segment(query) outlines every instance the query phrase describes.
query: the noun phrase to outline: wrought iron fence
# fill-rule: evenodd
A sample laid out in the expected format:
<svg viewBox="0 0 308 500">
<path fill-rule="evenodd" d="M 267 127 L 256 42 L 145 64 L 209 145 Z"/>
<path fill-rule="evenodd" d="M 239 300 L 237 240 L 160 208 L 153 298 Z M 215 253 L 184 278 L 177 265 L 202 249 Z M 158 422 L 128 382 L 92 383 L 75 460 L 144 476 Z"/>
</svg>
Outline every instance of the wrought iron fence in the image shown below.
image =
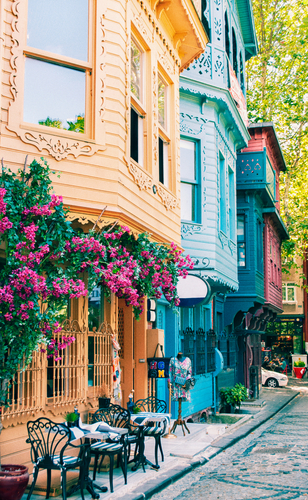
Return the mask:
<svg viewBox="0 0 308 500">
<path fill-rule="evenodd" d="M 189 327 L 187 327 L 183 332 L 184 336 L 183 345 L 183 352 L 185 356 L 190 358 L 191 360 L 192 368 L 192 372 L 194 375 L 195 371 L 195 338 L 194 331 Z"/>
<path fill-rule="evenodd" d="M 206 353 L 206 342 L 205 331 L 201 328 L 199 328 L 196 332 L 196 374 L 201 374 L 206 372 L 206 363 L 205 359 Z"/>
<path fill-rule="evenodd" d="M 216 339 L 216 335 L 214 330 L 210 329 L 207 333 L 207 371 L 210 372 L 214 371 L 216 366 L 215 363 L 215 357 Z"/>
</svg>

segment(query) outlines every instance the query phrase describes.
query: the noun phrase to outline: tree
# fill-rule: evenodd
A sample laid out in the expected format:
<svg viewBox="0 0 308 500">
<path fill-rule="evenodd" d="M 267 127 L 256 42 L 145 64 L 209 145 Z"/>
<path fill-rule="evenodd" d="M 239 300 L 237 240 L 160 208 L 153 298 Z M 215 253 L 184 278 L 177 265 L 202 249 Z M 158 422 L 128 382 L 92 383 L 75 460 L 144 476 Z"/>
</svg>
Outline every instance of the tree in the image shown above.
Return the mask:
<svg viewBox="0 0 308 500">
<path fill-rule="evenodd" d="M 287 256 L 295 252 L 302 253 L 308 242 L 308 203 L 306 195 L 308 187 L 308 174 L 307 170 L 308 158 L 308 110 L 307 106 L 308 96 L 308 0 L 292 0 L 288 3 L 283 0 L 254 0 L 253 5 L 256 28 L 259 44 L 259 54 L 247 63 L 247 75 L 248 87 L 247 96 L 249 119 L 253 122 L 263 122 L 274 121 L 287 164 L 287 170 L 281 177 L 281 205 L 282 213 L 291 237 L 289 241 L 284 243 L 284 251 Z"/>
<path fill-rule="evenodd" d="M 61 350 L 74 341 L 73 337 L 65 337 L 57 344 L 54 339 L 54 333 L 61 330 L 58 320 L 62 309 L 69 299 L 87 295 L 99 282 L 103 285 L 104 293 L 108 296 L 112 293 L 125 299 L 128 305 L 132 305 L 137 320 L 142 312 L 144 296 L 160 297 L 163 292 L 172 305 L 179 304 L 176 289 L 178 277 L 187 275 L 187 267 L 193 267 L 190 257 L 182 258 L 182 252 L 172 242 L 170 246 L 154 243 L 146 233 L 134 236 L 128 228 L 116 224 L 105 227 L 101 233 L 95 227 L 87 234 L 74 229 L 67 220 L 61 197 L 52 194 L 51 172 L 46 162 L 33 161 L 28 169 L 20 170 L 16 174 L 3 166 L 0 178 L 0 242 L 3 253 L 0 269 L 0 406 L 8 403 L 8 389 L 17 370 L 30 362 L 33 351 L 40 349 L 56 360 L 61 359 Z M 87 288 L 81 278 L 82 273 L 87 273 Z"/>
</svg>

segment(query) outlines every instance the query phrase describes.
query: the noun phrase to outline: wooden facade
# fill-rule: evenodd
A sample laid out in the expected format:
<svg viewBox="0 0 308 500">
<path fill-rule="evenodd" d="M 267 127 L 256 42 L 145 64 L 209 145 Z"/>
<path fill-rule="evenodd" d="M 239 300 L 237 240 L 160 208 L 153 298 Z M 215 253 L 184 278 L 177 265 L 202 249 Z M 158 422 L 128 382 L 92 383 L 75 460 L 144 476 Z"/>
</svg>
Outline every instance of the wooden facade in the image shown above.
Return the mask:
<svg viewBox="0 0 308 500">
<path fill-rule="evenodd" d="M 114 220 L 127 225 L 135 232 L 150 232 L 156 241 L 180 244 L 179 96 L 179 73 L 203 52 L 208 39 L 192 0 L 173 0 L 169 2 L 129 0 L 111 0 L 103 3 L 97 0 L 58 2 L 57 10 L 37 0 L 3 0 L 0 9 L 1 49 L 1 105 L 0 146 L 5 165 L 16 171 L 28 157 L 28 163 L 43 156 L 55 172 L 52 180 L 55 193 L 62 196 L 69 210 L 68 219 L 88 231 L 106 208 L 98 223 L 100 228 Z M 73 333 L 76 339 L 56 366 L 50 365 L 41 353 L 36 353 L 30 366 L 18 375 L 10 407 L 2 410 L 1 454 L 3 463 L 30 464 L 29 450 L 26 444 L 26 421 L 43 415 L 60 420 L 76 405 L 85 419 L 91 409 L 97 407 L 97 397 L 102 381 L 112 386 L 110 335 L 114 333 L 119 340 L 122 372 L 122 404 L 126 405 L 129 392 L 134 388 L 137 399 L 148 396 L 146 364 L 136 361 L 147 357 L 146 313 L 139 322 L 134 320 L 131 308 L 113 296 L 110 303 L 100 303 L 95 326 L 89 323 L 88 298 L 72 301 L 62 333 Z M 138 93 L 133 90 L 137 71 Z M 137 149 L 139 157 L 135 158 L 132 151 Z"/>
<path fill-rule="evenodd" d="M 257 366 L 259 371 L 259 386 L 261 382 L 261 335 L 266 329 L 267 323 L 275 318 L 277 314 L 282 312 L 281 242 L 289 237 L 279 213 L 280 206 L 279 197 L 279 175 L 286 167 L 282 152 L 272 123 L 256 123 L 248 127 L 251 138 L 247 147 L 237 154 L 237 228 L 239 291 L 227 298 L 225 320 L 226 324 L 231 324 L 234 331 L 239 337 L 239 368 L 237 378 L 249 388 L 251 384 L 250 366 Z"/>
</svg>

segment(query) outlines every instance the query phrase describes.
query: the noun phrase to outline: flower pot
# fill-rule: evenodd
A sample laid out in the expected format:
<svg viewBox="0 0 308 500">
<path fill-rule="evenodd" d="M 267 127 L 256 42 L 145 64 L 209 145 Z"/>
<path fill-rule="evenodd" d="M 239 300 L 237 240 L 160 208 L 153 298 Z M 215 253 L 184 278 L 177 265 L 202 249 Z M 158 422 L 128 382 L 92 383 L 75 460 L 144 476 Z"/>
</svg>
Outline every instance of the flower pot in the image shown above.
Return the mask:
<svg viewBox="0 0 308 500">
<path fill-rule="evenodd" d="M 295 374 L 296 378 L 301 379 L 302 379 L 303 376 L 305 372 L 305 367 L 293 367 L 293 370 Z"/>
<path fill-rule="evenodd" d="M 67 426 L 70 428 L 78 426 L 78 421 L 74 421 L 76 422 L 67 422 Z"/>
<path fill-rule="evenodd" d="M 29 478 L 28 467 L 20 465 L 10 465 L 2 465 L 0 471 L 0 500 L 20 500 L 22 497 L 28 484 Z"/>
<path fill-rule="evenodd" d="M 110 404 L 110 398 L 106 398 L 100 397 L 98 399 L 99 409 L 102 408 L 108 408 Z"/>
</svg>

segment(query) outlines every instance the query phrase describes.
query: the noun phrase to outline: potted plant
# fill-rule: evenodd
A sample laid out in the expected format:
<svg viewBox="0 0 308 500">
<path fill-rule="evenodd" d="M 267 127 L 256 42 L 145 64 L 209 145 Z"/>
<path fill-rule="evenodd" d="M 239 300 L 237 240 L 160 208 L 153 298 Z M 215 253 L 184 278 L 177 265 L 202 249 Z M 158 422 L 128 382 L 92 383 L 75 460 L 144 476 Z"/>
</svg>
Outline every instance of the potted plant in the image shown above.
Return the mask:
<svg viewBox="0 0 308 500">
<path fill-rule="evenodd" d="M 64 418 L 66 422 L 68 427 L 74 427 L 76 426 L 79 419 L 79 414 L 74 412 L 69 412 L 65 414 Z"/>
<path fill-rule="evenodd" d="M 110 404 L 110 390 L 108 386 L 104 381 L 100 387 L 100 392 L 98 398 L 98 404 L 100 409 L 103 408 L 108 408 Z"/>
<path fill-rule="evenodd" d="M 247 389 L 242 384 L 238 383 L 234 387 L 224 388 L 220 390 L 220 394 L 223 412 L 231 413 L 232 407 L 235 408 L 236 413 L 240 411 L 241 402 L 247 400 Z"/>
<path fill-rule="evenodd" d="M 295 361 L 293 366 L 293 370 L 295 374 L 296 378 L 301 379 L 302 379 L 303 376 L 305 372 L 305 362 L 303 361 L 297 360 L 299 361 Z"/>
<path fill-rule="evenodd" d="M 231 399 L 231 387 L 227 387 L 229 388 L 222 388 L 220 391 L 220 402 L 221 406 L 220 409 L 220 413 L 230 413 L 232 412 Z"/>
</svg>

